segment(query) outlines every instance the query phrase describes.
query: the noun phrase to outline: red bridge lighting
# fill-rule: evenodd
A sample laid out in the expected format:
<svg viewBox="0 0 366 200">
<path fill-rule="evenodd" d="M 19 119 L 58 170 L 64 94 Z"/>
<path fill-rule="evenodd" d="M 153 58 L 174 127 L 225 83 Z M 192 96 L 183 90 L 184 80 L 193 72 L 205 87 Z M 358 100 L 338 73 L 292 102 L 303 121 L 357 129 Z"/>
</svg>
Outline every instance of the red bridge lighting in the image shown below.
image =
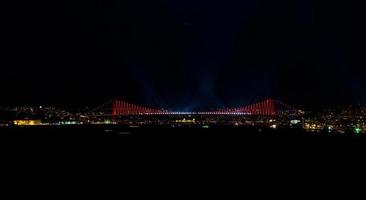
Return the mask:
<svg viewBox="0 0 366 200">
<path fill-rule="evenodd" d="M 241 107 L 235 108 L 222 109 L 214 111 L 206 112 L 173 112 L 162 109 L 151 108 L 133 104 L 128 103 L 120 100 L 116 100 L 112 101 L 112 116 L 135 115 L 180 115 L 193 114 L 216 115 L 252 115 L 269 116 L 273 116 L 278 114 L 282 110 L 287 110 L 293 112 L 297 110 L 279 101 L 269 99 L 264 101 L 257 103 Z"/>
</svg>

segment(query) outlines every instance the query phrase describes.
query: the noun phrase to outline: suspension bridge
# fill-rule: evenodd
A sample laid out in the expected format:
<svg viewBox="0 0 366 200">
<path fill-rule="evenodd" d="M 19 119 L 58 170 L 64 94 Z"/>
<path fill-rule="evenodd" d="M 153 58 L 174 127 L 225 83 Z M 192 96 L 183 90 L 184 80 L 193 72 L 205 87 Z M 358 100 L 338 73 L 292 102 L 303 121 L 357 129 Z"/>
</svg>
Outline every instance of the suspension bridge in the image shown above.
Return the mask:
<svg viewBox="0 0 366 200">
<path fill-rule="evenodd" d="M 116 99 L 118 100 L 112 100 L 105 103 L 90 111 L 89 113 L 93 115 L 115 116 L 115 117 L 119 116 L 140 115 L 244 115 L 267 116 L 274 116 L 282 114 L 286 114 L 290 115 L 297 114 L 301 111 L 282 102 L 277 100 L 269 99 L 248 105 L 243 106 L 234 108 L 217 109 L 213 111 L 182 112 L 172 111 L 167 109 L 161 108 L 155 108 L 134 104 L 124 101 Z"/>
</svg>

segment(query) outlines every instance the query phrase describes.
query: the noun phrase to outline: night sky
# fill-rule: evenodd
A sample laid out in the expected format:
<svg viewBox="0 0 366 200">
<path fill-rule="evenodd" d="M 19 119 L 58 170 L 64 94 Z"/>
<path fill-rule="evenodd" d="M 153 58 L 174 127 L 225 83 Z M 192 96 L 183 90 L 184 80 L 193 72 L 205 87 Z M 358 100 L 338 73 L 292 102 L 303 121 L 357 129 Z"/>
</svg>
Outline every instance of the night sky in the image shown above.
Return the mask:
<svg viewBox="0 0 366 200">
<path fill-rule="evenodd" d="M 279 99 L 291 105 L 307 109 L 330 105 L 366 103 L 365 32 L 364 28 L 366 16 L 363 6 L 351 1 L 330 1 L 300 0 L 286 1 L 224 0 L 109 0 L 65 0 L 56 2 L 44 1 L 21 1 L 5 3 L 2 7 L 2 45 L 3 50 L 0 85 L 0 104 L 5 105 L 28 104 L 43 104 L 67 106 L 93 106 L 114 98 L 119 98 L 138 104 L 182 110 L 204 109 L 213 107 L 245 105 L 267 98 Z"/>
</svg>

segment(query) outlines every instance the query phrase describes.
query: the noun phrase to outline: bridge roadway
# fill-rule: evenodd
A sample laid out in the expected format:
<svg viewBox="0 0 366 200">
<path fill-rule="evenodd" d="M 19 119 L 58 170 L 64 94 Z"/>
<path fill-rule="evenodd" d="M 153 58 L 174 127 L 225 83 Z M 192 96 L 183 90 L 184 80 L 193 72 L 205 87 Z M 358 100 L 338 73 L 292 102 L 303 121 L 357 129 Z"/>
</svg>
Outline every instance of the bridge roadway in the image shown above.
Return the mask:
<svg viewBox="0 0 366 200">
<path fill-rule="evenodd" d="M 252 113 L 234 112 L 235 113 L 231 112 L 153 112 L 151 113 L 139 113 L 123 114 L 117 115 L 109 114 L 105 114 L 99 115 L 101 114 L 91 115 L 94 116 L 136 116 L 141 115 L 139 116 L 154 115 L 247 115 L 245 116 L 253 115 L 257 115 Z"/>
</svg>

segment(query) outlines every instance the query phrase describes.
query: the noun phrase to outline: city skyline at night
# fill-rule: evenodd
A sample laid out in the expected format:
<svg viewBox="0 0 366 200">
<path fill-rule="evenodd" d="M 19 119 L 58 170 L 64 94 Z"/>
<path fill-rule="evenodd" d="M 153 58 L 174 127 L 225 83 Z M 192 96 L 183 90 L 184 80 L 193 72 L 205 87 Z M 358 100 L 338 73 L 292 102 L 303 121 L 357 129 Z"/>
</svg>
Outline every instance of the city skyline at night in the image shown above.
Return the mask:
<svg viewBox="0 0 366 200">
<path fill-rule="evenodd" d="M 0 131 L 21 132 L 77 132 L 84 130 L 97 136 L 143 133 L 179 131 L 189 133 L 194 130 L 199 132 L 238 133 L 244 137 L 281 136 L 285 138 L 321 136 L 339 138 L 364 138 L 366 131 L 366 63 L 364 58 L 366 42 L 363 25 L 366 15 L 359 5 L 346 2 L 304 0 L 266 1 L 182 0 L 66 0 L 55 2 L 42 0 L 35 2 L 6 2 L 3 44 L 4 52 L 0 83 Z"/>
<path fill-rule="evenodd" d="M 232 183 L 229 192 L 223 192 L 227 199 L 237 187 L 246 197 L 246 185 L 256 188 L 255 197 L 264 193 L 273 199 L 273 191 L 302 196 L 312 190 L 326 191 L 327 195 L 339 191 L 333 187 L 335 183 L 342 188 L 350 182 L 359 183 L 366 143 L 366 31 L 364 27 L 366 15 L 363 1 L 305 0 L 62 0 L 55 1 L 45 0 L 29 1 L 2 1 L 0 93 L 0 144 L 5 177 L 4 185 L 13 188 L 12 195 L 63 196 L 66 190 L 83 191 L 80 179 L 93 184 L 99 188 L 109 182 L 123 197 L 128 190 L 119 183 L 129 186 L 149 196 L 159 193 L 171 197 L 168 193 L 186 196 L 187 188 L 207 194 L 202 179 L 220 186 Z M 160 186 L 159 182 L 164 182 L 181 191 L 172 191 Z M 156 190 L 141 190 L 141 185 L 158 186 Z M 345 177 L 357 180 L 342 181 L 342 171 Z M 100 177 L 114 179 L 110 181 L 98 181 Z M 166 172 L 168 179 L 164 180 L 161 172 Z M 217 197 L 217 190 L 207 185 Z M 286 180 L 284 171 L 288 172 L 290 179 Z M 330 180 L 333 185 L 326 184 L 323 180 Z M 40 186 L 38 182 L 46 184 L 48 188 Z M 185 183 L 182 187 L 172 183 Z M 293 188 L 305 190 L 298 193 Z M 221 177 L 233 179 L 221 181 Z M 324 190 L 329 185 L 333 190 Z M 68 187 L 72 182 L 76 187 Z M 40 178 L 43 173 L 47 179 Z M 272 190 L 265 190 L 266 185 Z"/>
<path fill-rule="evenodd" d="M 342 108 L 330 108 L 315 112 L 313 111 L 305 111 L 290 106 L 280 101 L 269 99 L 253 104 L 240 107 L 225 108 L 208 110 L 194 111 L 189 111 L 169 110 L 162 108 L 153 108 L 139 105 L 119 100 L 114 100 L 104 103 L 97 107 L 77 110 L 68 110 L 56 107 L 42 106 L 30 106 L 2 107 L 0 110 L 0 127 L 6 128 L 52 127 L 58 129 L 63 128 L 92 128 L 103 132 L 104 127 L 107 132 L 120 129 L 125 130 L 136 130 L 150 128 L 158 128 L 158 130 L 168 130 L 174 128 L 204 129 L 217 130 L 217 128 L 223 128 L 237 130 L 249 130 L 254 128 L 258 131 L 265 130 L 266 134 L 272 131 L 280 131 L 278 132 L 290 131 L 294 133 L 300 131 L 309 136 L 313 135 L 324 136 L 354 136 L 359 137 L 366 133 L 366 106 L 350 106 Z"/>
</svg>

